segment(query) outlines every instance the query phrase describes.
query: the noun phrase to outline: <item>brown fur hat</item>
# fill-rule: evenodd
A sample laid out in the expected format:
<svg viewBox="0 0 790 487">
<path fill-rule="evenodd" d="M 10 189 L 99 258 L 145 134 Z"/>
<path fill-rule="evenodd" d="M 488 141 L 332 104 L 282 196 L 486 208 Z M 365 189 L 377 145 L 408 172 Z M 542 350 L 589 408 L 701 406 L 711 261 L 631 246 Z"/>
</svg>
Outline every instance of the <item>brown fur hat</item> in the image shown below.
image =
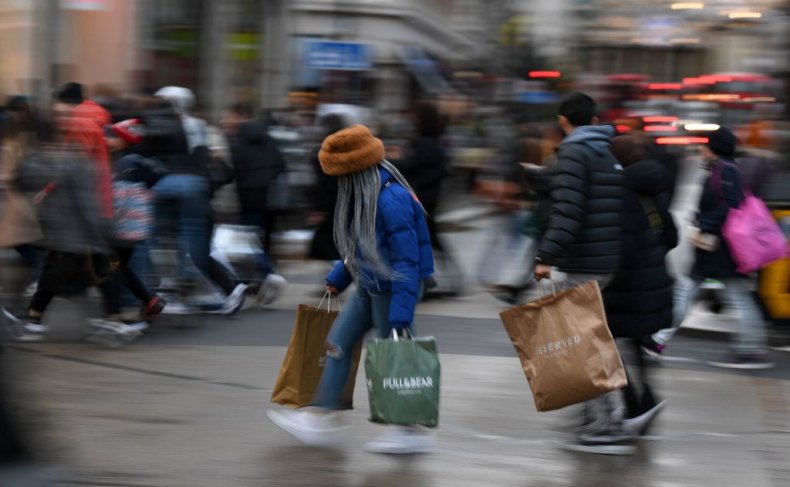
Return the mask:
<svg viewBox="0 0 790 487">
<path fill-rule="evenodd" d="M 375 165 L 384 158 L 385 153 L 383 144 L 381 140 L 373 136 L 367 127 L 363 125 L 354 125 L 330 135 L 324 140 L 318 155 L 321 167 L 324 173 L 331 176 L 340 176 L 364 170 Z"/>
</svg>

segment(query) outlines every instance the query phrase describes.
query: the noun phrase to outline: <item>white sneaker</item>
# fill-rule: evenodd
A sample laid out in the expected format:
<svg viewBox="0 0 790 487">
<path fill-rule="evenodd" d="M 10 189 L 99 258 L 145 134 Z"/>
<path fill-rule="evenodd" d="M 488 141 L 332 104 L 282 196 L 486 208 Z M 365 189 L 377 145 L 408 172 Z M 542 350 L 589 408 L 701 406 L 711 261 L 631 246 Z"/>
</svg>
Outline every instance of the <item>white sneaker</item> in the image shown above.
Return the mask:
<svg viewBox="0 0 790 487">
<path fill-rule="evenodd" d="M 284 277 L 280 275 L 272 273 L 267 276 L 261 284 L 257 297 L 258 303 L 262 305 L 268 305 L 275 301 L 283 292 L 288 283 Z"/>
<path fill-rule="evenodd" d="M 49 327 L 39 322 L 31 321 L 25 318 L 18 317 L 3 307 L 1 312 L 7 320 L 9 333 L 15 340 L 23 342 L 30 342 L 41 341 L 45 339 L 46 335 L 49 331 Z"/>
<path fill-rule="evenodd" d="M 393 454 L 410 454 L 429 453 L 433 451 L 435 447 L 435 436 L 419 427 L 410 426 L 406 427 L 402 426 L 394 426 L 381 436 L 365 445 L 365 450 L 372 453 Z"/>
<path fill-rule="evenodd" d="M 32 297 L 37 291 L 38 283 L 39 282 L 35 281 L 26 287 L 26 288 L 23 293 L 24 297 Z"/>
<path fill-rule="evenodd" d="M 244 303 L 246 291 L 248 286 L 244 284 L 238 284 L 227 298 L 220 313 L 227 316 L 233 315 L 241 309 Z"/>
<path fill-rule="evenodd" d="M 149 326 L 148 322 L 144 321 L 137 321 L 129 323 L 125 323 L 124 326 L 126 331 L 136 333 L 140 333 L 147 329 Z"/>
<path fill-rule="evenodd" d="M 330 446 L 338 442 L 340 432 L 349 428 L 339 423 L 338 413 L 332 412 L 320 413 L 302 409 L 303 410 L 269 410 L 266 415 L 279 427 L 307 445 L 322 447 Z"/>
</svg>

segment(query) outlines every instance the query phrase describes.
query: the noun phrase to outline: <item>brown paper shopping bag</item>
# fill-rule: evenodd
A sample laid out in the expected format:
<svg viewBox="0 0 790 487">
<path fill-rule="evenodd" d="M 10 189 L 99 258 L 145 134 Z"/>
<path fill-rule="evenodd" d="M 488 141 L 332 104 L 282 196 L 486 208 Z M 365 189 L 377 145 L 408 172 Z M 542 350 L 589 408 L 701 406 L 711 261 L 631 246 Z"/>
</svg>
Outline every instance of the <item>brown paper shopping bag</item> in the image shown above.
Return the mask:
<svg viewBox="0 0 790 487">
<path fill-rule="evenodd" d="M 500 316 L 519 357 L 532 392 L 538 411 L 549 411 L 592 399 L 602 394 L 624 387 L 627 383 L 625 372 L 617 347 L 607 325 L 600 289 L 596 281 L 590 281 L 581 285 L 546 296 L 525 304 L 501 312 Z"/>
<path fill-rule="evenodd" d="M 295 323 L 286 354 L 273 390 L 271 401 L 280 404 L 296 408 L 310 404 L 320 379 L 326 359 L 326 339 L 338 312 L 305 305 L 298 305 Z M 351 409 L 356 374 L 361 354 L 361 340 L 353 349 L 351 373 L 341 399 L 341 409 Z"/>
</svg>

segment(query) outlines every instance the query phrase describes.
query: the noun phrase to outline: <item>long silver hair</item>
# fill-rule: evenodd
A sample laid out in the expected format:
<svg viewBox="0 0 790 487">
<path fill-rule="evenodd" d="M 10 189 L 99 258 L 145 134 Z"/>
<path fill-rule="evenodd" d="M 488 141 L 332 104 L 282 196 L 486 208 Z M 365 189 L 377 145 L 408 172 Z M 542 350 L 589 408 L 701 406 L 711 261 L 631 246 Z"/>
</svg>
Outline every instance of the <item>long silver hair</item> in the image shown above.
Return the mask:
<svg viewBox="0 0 790 487">
<path fill-rule="evenodd" d="M 365 170 L 338 177 L 338 196 L 335 211 L 334 240 L 337 249 L 344 260 L 346 268 L 355 279 L 360 279 L 362 267 L 374 274 L 376 278 L 382 278 L 388 280 L 402 279 L 381 256 L 378 249 L 376 234 L 376 222 L 378 201 L 382 186 L 379 167 L 385 168 L 399 184 L 409 191 L 416 200 L 415 192 L 404 177 L 389 161 L 382 159 L 379 163 Z"/>
</svg>

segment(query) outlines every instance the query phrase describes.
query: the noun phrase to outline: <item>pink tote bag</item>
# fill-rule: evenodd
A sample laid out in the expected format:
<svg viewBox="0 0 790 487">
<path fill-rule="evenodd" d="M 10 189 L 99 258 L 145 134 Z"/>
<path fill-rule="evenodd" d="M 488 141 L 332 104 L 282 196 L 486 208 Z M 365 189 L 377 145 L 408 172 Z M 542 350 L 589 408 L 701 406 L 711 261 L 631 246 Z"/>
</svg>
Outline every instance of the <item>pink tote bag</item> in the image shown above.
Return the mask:
<svg viewBox="0 0 790 487">
<path fill-rule="evenodd" d="M 744 198 L 738 208 L 730 208 L 722 228 L 722 235 L 728 245 L 732 259 L 736 265 L 737 272 L 744 274 L 756 271 L 776 261 L 788 256 L 788 242 L 781 229 L 762 200 L 754 196 L 747 188 L 743 187 Z M 720 170 L 714 174 L 714 185 L 720 186 L 721 175 Z"/>
</svg>

